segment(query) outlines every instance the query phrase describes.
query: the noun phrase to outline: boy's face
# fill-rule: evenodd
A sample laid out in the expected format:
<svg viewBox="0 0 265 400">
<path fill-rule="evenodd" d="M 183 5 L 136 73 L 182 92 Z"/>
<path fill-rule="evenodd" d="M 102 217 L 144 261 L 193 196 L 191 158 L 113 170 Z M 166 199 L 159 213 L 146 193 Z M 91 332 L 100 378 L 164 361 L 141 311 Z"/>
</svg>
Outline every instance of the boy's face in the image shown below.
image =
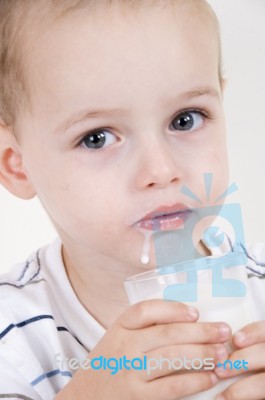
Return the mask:
<svg viewBox="0 0 265 400">
<path fill-rule="evenodd" d="M 54 28 L 39 38 L 30 57 L 27 73 L 30 78 L 32 113 L 22 115 L 18 121 L 17 128 L 24 164 L 31 182 L 54 223 L 68 250 L 81 254 L 85 261 L 122 263 L 126 265 L 141 267 L 140 260 L 144 238 L 137 222 L 147 214 L 161 207 L 177 204 L 176 209 L 197 207 L 197 203 L 181 194 L 180 189 L 185 184 L 200 198 L 205 199 L 203 172 L 213 173 L 212 199 L 223 193 L 227 184 L 227 161 L 222 96 L 218 73 L 218 49 L 216 39 L 206 24 L 180 10 L 175 11 L 170 7 L 163 9 L 152 7 L 121 15 L 118 11 L 87 14 L 70 16 L 58 22 Z M 148 269 L 155 264 L 152 256 Z"/>
</svg>

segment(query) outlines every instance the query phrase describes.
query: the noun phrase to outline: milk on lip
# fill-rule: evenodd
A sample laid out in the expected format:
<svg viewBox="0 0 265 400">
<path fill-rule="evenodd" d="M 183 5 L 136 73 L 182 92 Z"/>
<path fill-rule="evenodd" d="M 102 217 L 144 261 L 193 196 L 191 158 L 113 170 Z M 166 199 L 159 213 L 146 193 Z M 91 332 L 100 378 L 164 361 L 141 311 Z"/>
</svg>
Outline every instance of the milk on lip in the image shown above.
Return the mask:
<svg viewBox="0 0 265 400">
<path fill-rule="evenodd" d="M 141 263 L 145 265 L 149 263 L 150 261 L 150 255 L 152 236 L 156 233 L 152 230 L 151 230 L 139 228 L 137 229 L 143 234 L 144 238 L 144 239 L 141 256 L 140 259 Z M 170 228 L 171 230 L 171 227 Z"/>
<path fill-rule="evenodd" d="M 145 205 L 143 211 L 143 206 L 141 206 L 141 209 L 135 211 L 132 216 L 128 217 L 125 221 L 125 224 L 130 226 L 131 225 L 135 225 L 141 220 L 145 218 L 145 216 L 150 214 L 151 215 L 156 213 L 156 210 L 163 209 L 163 207 L 166 213 L 166 209 L 172 208 L 172 212 L 176 211 L 175 212 L 183 210 L 192 210 L 192 205 L 186 202 L 180 202 L 176 203 L 172 202 L 172 205 L 167 206 L 168 200 L 162 200 L 162 198 L 160 204 L 162 204 L 162 206 L 155 205 L 150 203 Z M 152 217 L 150 215 L 150 220 Z"/>
<path fill-rule="evenodd" d="M 158 231 L 170 231 L 173 229 L 180 229 L 183 227 L 184 221 L 188 216 L 192 210 L 184 210 L 182 214 L 174 216 L 169 216 L 163 221 L 157 221 L 157 223 L 151 224 L 150 220 L 137 223 L 136 226 L 137 230 L 143 234 L 144 238 L 141 257 L 140 258 L 141 263 L 145 265 L 149 263 L 150 259 L 150 252 L 152 236 Z M 156 228 L 158 229 L 154 229 L 155 225 L 157 225 Z"/>
</svg>

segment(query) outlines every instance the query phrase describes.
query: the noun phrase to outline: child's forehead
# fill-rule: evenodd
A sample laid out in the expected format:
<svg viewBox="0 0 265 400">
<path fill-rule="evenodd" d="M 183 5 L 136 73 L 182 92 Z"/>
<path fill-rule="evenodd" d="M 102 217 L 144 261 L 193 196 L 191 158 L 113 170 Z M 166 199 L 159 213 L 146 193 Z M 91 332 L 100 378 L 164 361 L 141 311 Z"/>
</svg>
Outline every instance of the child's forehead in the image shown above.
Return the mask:
<svg viewBox="0 0 265 400">
<path fill-rule="evenodd" d="M 117 7 L 121 1 L 112 2 L 117 6 L 109 9 L 105 14 L 103 5 L 92 10 L 82 8 L 82 12 L 68 13 L 61 18 L 52 22 L 48 20 L 49 28 L 45 27 L 45 19 L 40 26 L 41 33 L 37 34 L 38 40 L 31 34 L 26 37 L 33 45 L 29 46 L 28 59 L 28 64 L 24 71 L 30 72 L 30 66 L 34 68 L 39 60 L 52 55 L 49 66 L 55 67 L 52 62 L 60 61 L 60 54 L 66 56 L 71 51 L 70 58 L 78 57 L 86 51 L 91 51 L 89 58 L 90 66 L 93 66 L 93 59 L 96 63 L 97 56 L 104 52 L 106 58 L 113 57 L 121 52 L 124 60 L 134 52 L 134 58 L 140 59 L 145 57 L 145 50 L 144 41 L 154 46 L 148 49 L 149 53 L 153 52 L 155 62 L 156 54 L 155 45 L 164 41 L 165 51 L 174 51 L 174 47 L 184 39 L 196 42 L 198 33 L 203 33 L 204 39 L 217 48 L 216 35 L 212 35 L 212 29 L 204 24 L 204 18 L 198 18 L 198 8 L 193 8 L 193 16 L 190 7 L 183 7 L 183 1 L 179 0 L 174 2 L 170 1 L 163 2 L 165 7 L 161 7 L 161 1 L 152 1 L 153 7 L 140 7 L 131 9 L 127 4 L 126 9 Z M 192 5 L 195 1 L 184 0 Z M 131 2 L 138 4 L 136 0 Z M 112 3 L 105 1 L 101 3 Z M 137 10 L 137 17 L 134 15 Z"/>
<path fill-rule="evenodd" d="M 168 46 L 164 40 L 164 46 L 170 48 L 170 44 L 180 39 L 176 35 L 175 28 L 182 26 L 191 28 L 185 30 L 185 34 L 196 37 L 196 29 L 200 31 L 207 26 L 208 36 L 215 39 L 215 46 L 218 40 L 217 26 L 214 16 L 204 0 L 147 0 L 143 1 L 135 0 L 126 1 L 120 0 L 41 0 L 37 2 L 33 0 L 22 1 L 10 0 L 18 5 L 13 18 L 8 23 L 13 26 L 10 36 L 12 40 L 9 44 L 10 59 L 9 63 L 10 67 L 8 74 L 13 76 L 10 80 L 14 88 L 9 93 L 21 93 L 20 98 L 25 100 L 30 106 L 34 72 L 40 75 L 44 72 L 40 60 L 45 59 L 46 77 L 48 72 L 56 70 L 56 54 L 47 65 L 48 49 L 57 51 L 58 61 L 65 48 L 66 53 L 71 47 L 72 57 L 78 57 L 81 50 L 81 42 L 76 34 L 83 29 L 87 43 L 98 43 L 94 49 L 94 54 L 90 54 L 90 59 L 108 44 L 109 48 L 104 50 L 107 58 L 117 45 L 108 41 L 108 35 L 124 36 L 124 43 L 132 35 L 137 35 L 137 29 L 141 29 L 141 34 L 152 36 L 159 41 L 163 40 L 164 30 L 171 31 L 171 36 L 168 36 Z M 134 57 L 140 60 L 143 55 L 135 48 L 130 48 L 129 42 L 127 48 L 125 43 L 125 47 L 120 49 L 126 58 L 131 52 L 135 52 Z M 20 26 L 19 32 L 15 30 L 15 26 Z M 157 43 L 153 42 L 154 52 Z M 11 97 L 9 104 L 15 99 Z M 201 26 L 196 28 L 197 23 Z"/>
<path fill-rule="evenodd" d="M 83 14 L 71 18 L 63 19 L 52 27 L 38 42 L 30 59 L 28 70 L 31 88 L 33 108 L 47 111 L 47 107 L 51 107 L 50 114 L 55 110 L 57 120 L 58 112 L 57 103 L 66 116 L 73 106 L 81 109 L 86 105 L 95 108 L 102 106 L 103 100 L 105 108 L 112 107 L 114 102 L 128 108 L 135 105 L 135 97 L 139 94 L 138 105 L 143 105 L 142 109 L 146 109 L 149 101 L 150 107 L 155 105 L 156 97 L 160 99 L 173 96 L 174 92 L 181 92 L 185 90 L 192 90 L 194 85 L 206 86 L 205 78 L 213 74 L 218 81 L 218 53 L 213 40 L 208 38 L 208 31 L 200 21 L 193 21 L 192 30 L 183 19 L 176 24 L 174 15 L 166 9 L 158 10 L 154 8 L 147 13 L 143 12 L 135 21 L 128 21 L 127 17 L 115 12 L 111 19 L 88 17 Z M 50 95 L 49 102 L 43 95 L 44 91 Z M 209 57 L 215 61 L 205 63 Z M 196 68 L 194 68 L 194 57 L 196 57 Z M 149 91 L 152 97 L 148 97 Z"/>
<path fill-rule="evenodd" d="M 211 9 L 204 0 L 147 0 L 143 1 L 135 0 L 102 0 L 98 1 L 86 0 L 74 0 L 40 1 L 43 6 L 40 13 L 36 5 L 37 2 L 28 1 L 32 6 L 32 12 L 25 13 L 25 22 L 21 21 L 24 26 L 24 45 L 29 48 L 38 46 L 37 39 L 44 39 L 46 34 L 51 41 L 53 39 L 49 36 L 49 32 L 54 32 L 54 29 L 67 25 L 67 30 L 76 29 L 72 22 L 79 19 L 80 23 L 91 25 L 90 36 L 93 37 L 93 30 L 95 19 L 98 25 L 101 21 L 101 28 L 104 32 L 104 25 L 114 31 L 124 30 L 124 24 L 128 27 L 135 25 L 141 21 L 141 17 L 151 20 L 155 15 L 157 24 L 153 27 L 155 31 L 160 31 L 164 30 L 163 21 L 167 16 L 167 24 L 173 26 L 183 26 L 187 25 L 191 28 L 199 22 L 204 24 L 207 19 L 207 26 L 209 34 L 218 37 L 218 23 Z M 149 24 L 148 28 L 152 34 L 151 24 Z M 35 4 L 35 16 L 34 11 L 33 4 Z"/>
</svg>

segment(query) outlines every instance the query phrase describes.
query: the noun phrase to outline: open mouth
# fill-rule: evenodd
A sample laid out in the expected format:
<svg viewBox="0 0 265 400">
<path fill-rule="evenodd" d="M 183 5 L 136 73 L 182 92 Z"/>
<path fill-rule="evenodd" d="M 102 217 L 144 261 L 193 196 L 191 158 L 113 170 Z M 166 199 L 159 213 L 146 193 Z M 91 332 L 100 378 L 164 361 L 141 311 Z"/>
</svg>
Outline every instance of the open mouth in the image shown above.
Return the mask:
<svg viewBox="0 0 265 400">
<path fill-rule="evenodd" d="M 184 209 L 184 210 L 153 213 L 153 215 L 147 216 L 141 220 L 136 223 L 136 226 L 141 229 L 156 231 L 169 231 L 173 230 L 182 229 L 186 220 L 192 212 L 190 209 Z"/>
</svg>

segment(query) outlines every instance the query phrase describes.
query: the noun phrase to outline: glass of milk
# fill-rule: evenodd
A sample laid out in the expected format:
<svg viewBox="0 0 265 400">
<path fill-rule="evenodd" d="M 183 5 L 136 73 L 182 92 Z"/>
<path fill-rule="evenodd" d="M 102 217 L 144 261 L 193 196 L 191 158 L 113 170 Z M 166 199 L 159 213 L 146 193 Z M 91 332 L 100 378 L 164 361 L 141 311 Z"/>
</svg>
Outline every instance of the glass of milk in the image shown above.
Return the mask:
<svg viewBox="0 0 265 400">
<path fill-rule="evenodd" d="M 229 324 L 233 333 L 253 321 L 252 314 L 252 302 L 248 288 L 247 281 L 247 272 L 245 266 L 245 255 L 242 253 L 231 253 L 220 256 L 211 256 L 183 262 L 158 269 L 149 271 L 127 278 L 124 283 L 128 298 L 131 304 L 150 299 L 161 299 L 178 301 L 192 305 L 198 309 L 200 314 L 199 321 L 210 322 L 225 322 Z M 214 396 L 221 392 L 235 381 L 241 378 L 237 377 L 221 381 L 213 388 L 204 392 L 185 397 L 185 400 L 212 400 Z"/>
</svg>

